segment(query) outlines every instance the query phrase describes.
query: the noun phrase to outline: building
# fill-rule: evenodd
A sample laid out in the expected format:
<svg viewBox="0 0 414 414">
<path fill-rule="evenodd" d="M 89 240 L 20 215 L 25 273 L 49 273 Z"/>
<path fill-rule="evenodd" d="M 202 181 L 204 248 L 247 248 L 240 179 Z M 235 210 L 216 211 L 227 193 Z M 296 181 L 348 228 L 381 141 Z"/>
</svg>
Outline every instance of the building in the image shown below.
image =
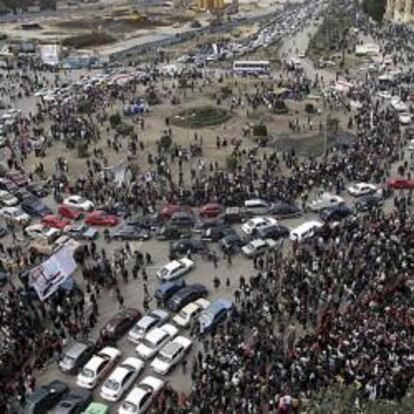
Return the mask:
<svg viewBox="0 0 414 414">
<path fill-rule="evenodd" d="M 220 10 L 224 8 L 224 0 L 197 0 L 196 3 L 198 9 L 203 10 Z"/>
<path fill-rule="evenodd" d="M 397 23 L 410 23 L 414 22 L 414 0 L 388 0 L 385 15 L 386 19 L 390 20 Z"/>
</svg>

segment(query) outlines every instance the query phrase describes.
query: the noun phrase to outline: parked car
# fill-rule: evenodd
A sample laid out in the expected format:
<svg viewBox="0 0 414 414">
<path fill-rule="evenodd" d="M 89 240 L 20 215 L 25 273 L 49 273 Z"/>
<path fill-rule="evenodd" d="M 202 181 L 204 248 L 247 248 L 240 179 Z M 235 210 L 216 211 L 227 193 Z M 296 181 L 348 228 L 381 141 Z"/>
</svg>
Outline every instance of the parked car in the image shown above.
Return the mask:
<svg viewBox="0 0 414 414">
<path fill-rule="evenodd" d="M 197 320 L 198 327 L 201 334 L 205 334 L 209 332 L 227 319 L 231 313 L 233 309 L 233 304 L 231 301 L 223 299 L 219 299 L 210 304 L 207 308 L 202 311 Z"/>
<path fill-rule="evenodd" d="M 84 342 L 75 342 L 63 353 L 59 361 L 58 365 L 61 370 L 65 373 L 73 374 L 78 372 L 81 367 L 89 360 L 93 353 L 95 349 L 95 345 L 90 342 L 82 343 Z"/>
<path fill-rule="evenodd" d="M 245 200 L 243 206 L 243 213 L 244 215 L 249 217 L 254 216 L 258 216 L 268 214 L 269 210 L 271 209 L 272 205 L 266 201 L 261 199 L 248 199 L 250 200 Z"/>
<path fill-rule="evenodd" d="M 18 203 L 19 205 L 19 199 L 15 196 L 9 192 L 5 190 L 0 190 L 0 204 L 3 206 L 9 207 L 16 206 Z"/>
<path fill-rule="evenodd" d="M 242 251 L 244 255 L 248 258 L 253 258 L 253 257 L 262 255 L 267 252 L 276 249 L 277 244 L 274 240 L 270 239 L 262 240 L 264 239 L 254 239 L 244 246 L 242 247 Z"/>
<path fill-rule="evenodd" d="M 127 308 L 122 310 L 114 317 L 109 320 L 100 331 L 100 337 L 113 340 L 117 340 L 123 336 L 127 332 L 128 332 L 141 317 L 142 316 L 140 311 L 136 309 L 132 308 Z"/>
<path fill-rule="evenodd" d="M 241 223 L 241 222 L 243 218 L 243 212 L 241 208 L 239 207 L 227 207 L 224 212 L 223 217 L 223 219 L 226 224 L 230 224 Z"/>
<path fill-rule="evenodd" d="M 216 217 L 222 213 L 223 209 L 223 208 L 220 204 L 216 203 L 208 203 L 202 206 L 201 206 L 199 210 L 199 214 L 201 217 L 210 218 Z"/>
<path fill-rule="evenodd" d="M 121 351 L 115 348 L 111 347 L 105 347 L 90 359 L 82 369 L 78 375 L 76 384 L 80 387 L 83 388 L 91 389 L 95 388 L 102 379 L 113 367 L 118 361 L 122 355 Z"/>
<path fill-rule="evenodd" d="M 193 284 L 182 288 L 169 299 L 167 303 L 168 308 L 172 311 L 176 312 L 187 304 L 196 300 L 207 296 L 208 292 L 207 288 L 203 285 L 199 284 Z"/>
<path fill-rule="evenodd" d="M 52 210 L 41 201 L 39 199 L 35 198 L 30 198 L 32 199 L 27 199 L 22 202 L 21 207 L 23 211 L 24 211 L 32 217 L 41 218 L 46 215 L 51 214 L 53 214 Z"/>
<path fill-rule="evenodd" d="M 117 216 L 113 215 L 106 214 L 105 212 L 101 211 L 94 211 L 90 213 L 89 213 L 85 219 L 85 221 L 84 219 L 85 224 L 99 226 L 115 226 L 119 223 L 119 219 Z"/>
<path fill-rule="evenodd" d="M 22 202 L 28 200 L 37 199 L 36 197 L 25 188 L 24 187 L 20 187 L 12 193 L 17 198 L 19 202 Z"/>
<path fill-rule="evenodd" d="M 7 191 L 13 194 L 18 188 L 18 187 L 15 183 L 8 179 L 3 177 L 0 177 L 0 189 L 3 190 Z"/>
<path fill-rule="evenodd" d="M 69 207 L 64 205 L 60 205 L 58 208 L 58 214 L 62 216 L 63 217 L 73 220 L 76 220 L 82 217 L 83 214 L 81 210 L 75 210 Z"/>
<path fill-rule="evenodd" d="M 319 230 L 323 227 L 323 223 L 320 222 L 315 220 L 310 220 L 300 225 L 296 228 L 291 231 L 290 235 L 290 239 L 293 241 L 301 242 L 302 241 L 310 238 L 317 234 Z"/>
<path fill-rule="evenodd" d="M 63 201 L 63 205 L 70 208 L 70 209 L 74 209 L 84 211 L 91 211 L 93 210 L 95 206 L 93 202 L 85 198 L 78 195 L 73 195 L 68 197 Z"/>
<path fill-rule="evenodd" d="M 135 387 L 130 392 L 122 403 L 118 411 L 118 414 L 141 414 L 145 413 L 164 386 L 165 382 L 158 378 L 151 376 L 147 376 Z"/>
<path fill-rule="evenodd" d="M 151 311 L 140 319 L 135 324 L 128 334 L 128 338 L 131 342 L 135 343 L 139 343 L 146 333 L 153 328 L 164 324 L 168 320 L 170 313 L 162 309 L 156 309 Z"/>
<path fill-rule="evenodd" d="M 241 228 L 243 232 L 247 234 L 248 235 L 252 235 L 256 231 L 262 227 L 268 226 L 271 225 L 275 225 L 277 224 L 277 220 L 272 217 L 263 216 L 259 216 L 248 220 L 248 221 L 243 224 Z"/>
<path fill-rule="evenodd" d="M 179 211 L 174 213 L 173 213 L 169 221 L 169 225 L 181 227 L 190 227 L 194 226 L 195 220 L 191 213 L 190 213 L 186 211 Z"/>
<path fill-rule="evenodd" d="M 307 203 L 307 207 L 313 212 L 318 212 L 323 209 L 329 207 L 333 207 L 341 204 L 344 203 L 344 199 L 342 197 L 328 193 L 323 193 L 319 198 L 314 200 Z"/>
<path fill-rule="evenodd" d="M 42 217 L 41 222 L 44 225 L 50 227 L 59 229 L 63 229 L 65 227 L 70 224 L 70 221 L 66 219 L 61 219 L 58 217 L 51 214 L 50 215 L 46 215 Z"/>
<path fill-rule="evenodd" d="M 202 253 L 208 250 L 208 246 L 204 241 L 195 239 L 184 239 L 182 240 L 176 241 L 170 244 L 170 255 L 174 256 L 179 255 L 184 255 L 189 252 L 193 254 L 196 253 Z"/>
<path fill-rule="evenodd" d="M 0 209 L 0 216 L 4 218 L 7 222 L 10 222 L 18 225 L 23 226 L 29 223 L 30 221 L 30 216 L 22 211 L 20 208 L 14 207 L 5 207 Z"/>
<path fill-rule="evenodd" d="M 321 210 L 319 214 L 321 219 L 324 221 L 337 221 L 341 220 L 350 215 L 353 213 L 352 209 L 347 206 L 343 203 L 342 205 L 331 207 Z"/>
<path fill-rule="evenodd" d="M 29 192 L 35 196 L 39 198 L 41 198 L 46 197 L 49 193 L 49 192 L 48 188 L 44 185 L 40 183 L 34 183 L 28 183 L 26 187 Z"/>
<path fill-rule="evenodd" d="M 383 199 L 381 196 L 375 195 L 368 195 L 360 198 L 355 205 L 357 211 L 362 212 L 371 210 L 372 208 L 381 206 L 383 203 Z"/>
<path fill-rule="evenodd" d="M 77 225 L 69 225 L 64 228 L 64 231 L 67 235 L 75 240 L 95 240 L 98 236 L 99 234 L 97 230 L 85 224 L 79 224 Z"/>
<path fill-rule="evenodd" d="M 167 225 L 160 228 L 156 233 L 156 239 L 161 240 L 177 240 L 181 238 L 187 238 L 191 236 L 191 232 L 189 229 L 181 228 L 180 228 L 176 226 L 171 226 Z"/>
<path fill-rule="evenodd" d="M 82 414 L 108 414 L 109 412 L 109 408 L 107 405 L 100 403 L 96 402 L 92 402 Z"/>
<path fill-rule="evenodd" d="M 178 326 L 184 328 L 188 328 L 193 320 L 197 317 L 199 313 L 210 305 L 209 301 L 203 298 L 201 298 L 193 302 L 188 304 L 181 309 L 174 317 L 172 321 Z"/>
<path fill-rule="evenodd" d="M 279 219 L 289 218 L 294 217 L 299 217 L 303 214 L 299 207 L 294 204 L 282 202 L 278 202 L 278 203 L 273 204 L 269 210 L 268 209 L 268 214 L 272 215 Z"/>
<path fill-rule="evenodd" d="M 178 334 L 178 329 L 173 325 L 168 323 L 158 327 L 152 328 L 144 337 L 140 342 L 136 348 L 136 352 L 137 352 L 139 356 L 146 360 L 151 359 L 164 345 Z"/>
<path fill-rule="evenodd" d="M 288 228 L 282 225 L 277 224 L 275 225 L 271 225 L 259 228 L 253 232 L 254 236 L 263 240 L 268 239 L 278 240 L 282 238 L 286 238 L 289 237 L 290 231 Z"/>
<path fill-rule="evenodd" d="M 224 253 L 229 254 L 234 253 L 240 250 L 246 243 L 247 242 L 243 239 L 237 234 L 230 234 L 226 236 L 219 240 L 219 246 Z"/>
<path fill-rule="evenodd" d="M 11 170 L 6 173 L 6 178 L 10 180 L 15 184 L 20 187 L 24 186 L 28 183 L 28 179 L 22 172 L 15 170 Z"/>
<path fill-rule="evenodd" d="M 183 336 L 177 336 L 172 340 L 162 347 L 157 356 L 151 363 L 151 368 L 157 373 L 161 375 L 165 375 L 169 373 L 186 355 L 189 351 L 192 345 L 192 341 L 190 339 Z"/>
<path fill-rule="evenodd" d="M 166 265 L 157 272 L 157 276 L 160 280 L 164 281 L 168 281 L 176 279 L 192 270 L 194 266 L 194 261 L 193 261 L 185 257 L 177 260 L 174 260 Z"/>
<path fill-rule="evenodd" d="M 172 281 L 166 282 L 161 284 L 155 292 L 154 297 L 158 300 L 162 302 L 167 302 L 169 298 L 173 296 L 174 294 L 185 286 L 185 281 L 183 280 L 174 280 L 176 281 Z"/>
<path fill-rule="evenodd" d="M 357 197 L 375 193 L 379 191 L 379 187 L 373 184 L 367 183 L 357 183 L 348 187 L 348 191 L 352 196 Z"/>
<path fill-rule="evenodd" d="M 180 205 L 172 204 L 168 204 L 161 208 L 159 215 L 165 220 L 169 220 L 172 216 L 175 213 L 183 211 L 189 212 L 191 211 L 188 207 Z"/>
<path fill-rule="evenodd" d="M 61 232 L 60 230 L 55 228 L 51 228 L 40 223 L 36 223 L 28 226 L 24 228 L 23 233 L 28 237 L 32 239 L 39 239 L 47 241 L 47 243 L 51 243 L 55 240 L 60 236 Z"/>
<path fill-rule="evenodd" d="M 387 186 L 391 188 L 398 189 L 410 189 L 414 188 L 414 179 L 396 178 L 389 178 L 386 182 Z"/>
<path fill-rule="evenodd" d="M 62 398 L 53 410 L 52 410 L 51 414 L 78 414 L 84 411 L 91 402 L 92 400 L 92 392 L 88 390 L 84 389 L 79 389 L 75 391 L 70 391 L 63 399 Z"/>
<path fill-rule="evenodd" d="M 54 407 L 59 401 L 62 398 L 68 393 L 69 389 L 67 385 L 63 382 L 59 380 L 55 380 L 45 385 L 43 385 L 35 389 L 32 393 L 27 396 L 22 412 L 24 414 L 43 414 Z"/>
<path fill-rule="evenodd" d="M 150 231 L 146 229 L 138 227 L 131 225 L 125 225 L 112 233 L 111 234 L 111 238 L 117 240 L 139 240 L 144 241 L 150 239 Z"/>
<path fill-rule="evenodd" d="M 129 357 L 119 364 L 103 384 L 100 391 L 100 396 L 104 399 L 110 401 L 118 401 L 122 396 L 130 387 L 135 381 L 143 370 L 145 365 L 144 362 L 137 358 L 133 357 Z"/>
</svg>

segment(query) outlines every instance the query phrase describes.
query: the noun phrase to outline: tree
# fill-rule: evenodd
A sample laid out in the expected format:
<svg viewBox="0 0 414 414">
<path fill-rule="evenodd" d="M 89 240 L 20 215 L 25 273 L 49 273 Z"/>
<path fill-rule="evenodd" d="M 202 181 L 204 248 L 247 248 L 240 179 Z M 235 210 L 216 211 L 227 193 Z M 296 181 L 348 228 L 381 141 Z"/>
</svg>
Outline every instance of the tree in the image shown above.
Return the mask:
<svg viewBox="0 0 414 414">
<path fill-rule="evenodd" d="M 112 114 L 109 118 L 110 123 L 112 128 L 116 128 L 117 126 L 121 124 L 121 114 L 120 116 L 119 112 L 115 112 L 117 113 Z"/>
<path fill-rule="evenodd" d="M 160 139 L 160 145 L 162 149 L 167 150 L 171 147 L 172 143 L 172 139 L 170 135 L 171 134 L 163 134 Z"/>
<path fill-rule="evenodd" d="M 365 13 L 366 13 L 376 21 L 381 23 L 386 9 L 387 0 L 363 0 L 362 4 L 362 8 Z"/>
<path fill-rule="evenodd" d="M 266 125 L 262 124 L 256 124 L 254 127 L 253 131 L 253 135 L 257 137 L 263 137 L 267 136 L 267 129 Z"/>
</svg>

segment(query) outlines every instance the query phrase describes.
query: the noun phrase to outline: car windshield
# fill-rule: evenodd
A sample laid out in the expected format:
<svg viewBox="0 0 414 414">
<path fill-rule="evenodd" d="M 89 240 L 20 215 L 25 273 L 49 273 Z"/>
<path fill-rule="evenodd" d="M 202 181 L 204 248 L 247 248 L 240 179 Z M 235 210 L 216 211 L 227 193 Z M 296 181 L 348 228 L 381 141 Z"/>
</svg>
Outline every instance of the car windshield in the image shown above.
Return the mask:
<svg viewBox="0 0 414 414">
<path fill-rule="evenodd" d="M 161 268 L 160 275 L 163 276 L 168 275 L 169 272 L 168 269 L 164 268 L 162 270 Z"/>
<path fill-rule="evenodd" d="M 160 353 L 157 358 L 159 360 L 163 362 L 167 362 L 168 363 L 172 361 L 173 357 L 173 355 L 171 354 L 167 355 L 163 353 Z"/>
<path fill-rule="evenodd" d="M 212 323 L 212 319 L 211 315 L 205 313 L 201 315 L 199 319 L 202 325 L 206 326 L 211 324 Z"/>
<path fill-rule="evenodd" d="M 128 412 L 134 413 L 138 411 L 138 409 L 137 405 L 133 404 L 132 402 L 126 401 L 122 404 L 122 409 Z"/>
<path fill-rule="evenodd" d="M 189 314 L 186 311 L 182 310 L 177 314 L 180 316 L 180 317 L 186 320 L 189 318 Z"/>
<path fill-rule="evenodd" d="M 146 331 L 145 330 L 142 326 L 136 325 L 135 325 L 132 330 L 133 333 L 138 334 L 142 334 Z"/>
<path fill-rule="evenodd" d="M 141 343 L 145 346 L 152 349 L 153 348 L 157 345 L 155 342 L 153 342 L 150 340 L 146 338 L 144 338 Z"/>
<path fill-rule="evenodd" d="M 62 358 L 61 362 L 66 365 L 73 365 L 74 361 L 75 361 L 74 358 L 71 357 L 67 355 L 64 355 Z"/>
<path fill-rule="evenodd" d="M 82 376 L 86 378 L 93 378 L 94 376 L 94 371 L 88 368 L 83 368 L 81 372 Z"/>
<path fill-rule="evenodd" d="M 119 383 L 116 381 L 112 379 L 108 379 L 105 384 L 105 387 L 109 389 L 114 391 L 118 390 L 119 386 Z"/>
</svg>

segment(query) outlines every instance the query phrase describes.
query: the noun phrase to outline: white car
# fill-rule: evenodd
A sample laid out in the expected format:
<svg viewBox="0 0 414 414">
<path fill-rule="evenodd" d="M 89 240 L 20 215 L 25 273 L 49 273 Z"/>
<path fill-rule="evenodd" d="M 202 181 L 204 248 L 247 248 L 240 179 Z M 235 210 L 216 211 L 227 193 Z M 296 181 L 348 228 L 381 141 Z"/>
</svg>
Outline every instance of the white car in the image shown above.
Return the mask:
<svg viewBox="0 0 414 414">
<path fill-rule="evenodd" d="M 406 112 L 402 112 L 404 113 L 399 114 L 399 122 L 403 125 L 409 125 L 411 123 L 412 119 L 411 114 Z"/>
<path fill-rule="evenodd" d="M 250 242 L 244 246 L 242 248 L 242 252 L 246 257 L 251 258 L 265 253 L 270 250 L 274 250 L 277 246 L 277 242 L 271 239 L 265 239 L 267 240 L 259 239 L 255 239 Z"/>
<path fill-rule="evenodd" d="M 200 314 L 202 310 L 206 309 L 210 304 L 210 302 L 204 298 L 200 298 L 194 302 L 188 304 L 181 309 L 174 317 L 172 321 L 179 327 L 186 328 L 190 326 L 192 320 L 193 320 Z"/>
<path fill-rule="evenodd" d="M 165 325 L 151 329 L 144 337 L 136 348 L 136 352 L 145 360 L 151 359 L 164 345 L 178 334 L 178 328 L 171 324 L 165 324 Z"/>
<path fill-rule="evenodd" d="M 80 373 L 78 374 L 76 384 L 82 388 L 93 389 L 100 381 L 112 368 L 117 362 L 120 358 L 122 354 L 120 350 L 112 347 L 105 347 L 90 359 L 82 369 Z"/>
<path fill-rule="evenodd" d="M 133 383 L 137 378 L 144 368 L 144 362 L 137 358 L 129 357 L 116 367 L 116 368 L 106 380 L 101 387 L 100 394 L 103 399 L 110 401 L 118 401 L 121 397 Z"/>
<path fill-rule="evenodd" d="M 378 91 L 378 96 L 383 99 L 386 100 L 390 100 L 392 97 L 391 93 L 387 91 L 380 91 L 379 93 Z"/>
<path fill-rule="evenodd" d="M 3 190 L 0 190 L 0 204 L 2 204 L 3 206 L 10 207 L 15 206 L 20 203 L 19 202 L 18 198 L 13 195 L 7 191 Z"/>
<path fill-rule="evenodd" d="M 73 195 L 73 196 L 68 197 L 64 200 L 63 204 L 68 207 L 73 209 L 85 211 L 92 211 L 95 207 L 94 203 L 92 201 L 88 200 L 85 198 L 77 195 Z"/>
<path fill-rule="evenodd" d="M 290 238 L 292 241 L 296 241 L 300 242 L 304 240 L 308 239 L 312 237 L 316 234 L 319 229 L 323 227 L 323 223 L 320 222 L 315 220 L 311 220 L 300 225 L 296 228 L 292 230 L 290 234 Z"/>
<path fill-rule="evenodd" d="M 165 375 L 184 358 L 187 353 L 190 349 L 192 345 L 192 341 L 190 339 L 183 336 L 178 336 L 166 344 L 160 351 L 158 355 L 151 364 L 151 368 L 157 373 L 161 375 Z"/>
<path fill-rule="evenodd" d="M 48 241 L 46 242 L 51 242 L 57 239 L 61 235 L 61 230 L 54 228 L 49 227 L 39 223 L 38 223 L 25 227 L 23 233 L 32 239 L 40 239 Z"/>
<path fill-rule="evenodd" d="M 357 197 L 366 195 L 374 193 L 379 191 L 379 189 L 376 185 L 368 183 L 357 183 L 348 187 L 348 191 L 352 196 Z"/>
<path fill-rule="evenodd" d="M 409 144 L 408 147 L 408 151 L 414 151 L 414 139 L 412 139 Z"/>
<path fill-rule="evenodd" d="M 160 309 L 155 309 L 142 317 L 134 326 L 129 332 L 128 339 L 132 342 L 138 344 L 143 337 L 153 328 L 161 325 L 165 323 L 168 319 L 170 315 L 167 311 Z"/>
<path fill-rule="evenodd" d="M 160 280 L 165 281 L 170 281 L 175 279 L 189 272 L 194 266 L 194 262 L 187 258 L 180 258 L 182 259 L 175 260 L 169 263 L 157 272 L 157 276 Z"/>
<path fill-rule="evenodd" d="M 129 393 L 123 402 L 118 410 L 118 414 L 142 414 L 146 412 L 146 411 L 152 403 L 154 399 L 165 385 L 165 382 L 162 380 L 153 376 L 147 376 Z"/>
<path fill-rule="evenodd" d="M 22 211 L 22 210 L 16 207 L 5 207 L 0 209 L 0 216 L 1 216 L 7 221 L 15 223 L 19 225 L 25 225 L 29 223 L 30 221 L 30 216 Z"/>
<path fill-rule="evenodd" d="M 241 228 L 243 232 L 249 235 L 253 234 L 255 230 L 257 230 L 263 227 L 264 227 L 277 224 L 277 220 L 271 217 L 263 216 L 259 216 L 248 220 L 247 222 L 243 224 Z"/>
<path fill-rule="evenodd" d="M 324 208 L 337 206 L 343 203 L 344 203 L 344 199 L 341 197 L 333 194 L 327 193 L 323 193 L 319 198 L 307 203 L 307 207 L 313 212 L 318 212 Z"/>
</svg>

